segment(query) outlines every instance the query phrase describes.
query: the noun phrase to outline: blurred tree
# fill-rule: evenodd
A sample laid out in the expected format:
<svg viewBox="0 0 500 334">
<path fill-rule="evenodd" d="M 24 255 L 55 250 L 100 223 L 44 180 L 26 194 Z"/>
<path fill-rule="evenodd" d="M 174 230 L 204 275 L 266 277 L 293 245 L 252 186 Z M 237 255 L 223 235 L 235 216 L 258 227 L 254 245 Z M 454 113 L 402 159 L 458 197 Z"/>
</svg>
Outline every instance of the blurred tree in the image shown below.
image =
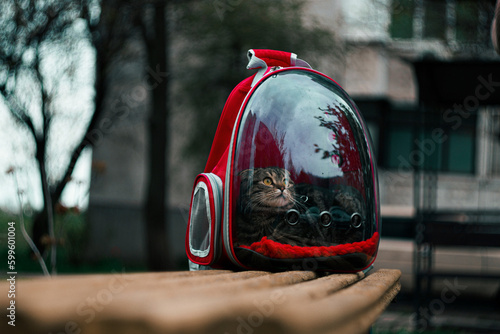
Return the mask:
<svg viewBox="0 0 500 334">
<path fill-rule="evenodd" d="M 168 46 L 168 24 L 167 19 L 168 1 L 159 1 L 143 5 L 141 15 L 138 16 L 138 22 L 141 29 L 146 51 L 148 68 L 154 72 L 154 77 L 148 83 L 151 95 L 148 128 L 149 144 L 149 150 L 147 167 L 148 171 L 147 190 L 144 210 L 146 222 L 146 249 L 148 266 L 150 270 L 159 271 L 173 268 L 173 263 L 166 237 L 166 226 L 165 219 L 167 211 L 168 158 L 168 148 L 169 138 L 167 130 L 169 120 L 168 95 L 169 78 L 167 74 L 169 67 L 169 58 L 167 54 Z"/>
<path fill-rule="evenodd" d="M 30 133 L 35 145 L 35 157 L 39 169 L 43 195 L 43 209 L 34 219 L 33 238 L 37 247 L 43 252 L 48 246 L 52 247 L 52 265 L 55 266 L 55 239 L 49 223 L 53 210 L 72 174 L 76 163 L 84 149 L 95 145 L 102 135 L 102 127 L 109 127 L 112 117 L 103 124 L 101 118 L 107 93 L 110 68 L 120 60 L 119 56 L 124 44 L 131 36 L 131 15 L 136 15 L 124 1 L 112 0 L 101 3 L 94 0 L 53 0 L 39 1 L 5 0 L 0 3 L 0 85 L 1 101 L 15 119 Z M 81 49 L 93 49 L 95 64 L 86 68 L 95 71 L 87 76 L 93 78 L 94 95 L 89 114 L 84 112 L 86 108 L 71 108 L 84 105 L 89 101 L 66 103 L 60 101 L 77 92 L 86 82 L 75 82 L 76 73 L 81 69 Z M 71 123 L 58 121 L 71 118 Z M 54 170 L 48 170 L 49 164 Z M 68 93 L 68 86 L 73 87 Z"/>
<path fill-rule="evenodd" d="M 206 161 L 221 112 L 226 98 L 237 83 L 252 74 L 246 70 L 246 54 L 249 49 L 270 49 L 294 52 L 302 59 L 308 60 L 312 65 L 318 55 L 334 57 L 338 56 L 338 48 L 334 37 L 329 30 L 322 28 L 315 22 L 305 22 L 303 18 L 306 1 L 298 0 L 263 1 L 259 0 L 243 1 L 217 1 L 197 1 L 185 3 L 178 7 L 177 35 L 186 40 L 180 53 L 183 60 L 182 72 L 178 77 L 186 100 L 194 109 L 196 121 L 186 151 L 187 155 L 195 158 L 195 164 L 200 164 Z"/>
</svg>

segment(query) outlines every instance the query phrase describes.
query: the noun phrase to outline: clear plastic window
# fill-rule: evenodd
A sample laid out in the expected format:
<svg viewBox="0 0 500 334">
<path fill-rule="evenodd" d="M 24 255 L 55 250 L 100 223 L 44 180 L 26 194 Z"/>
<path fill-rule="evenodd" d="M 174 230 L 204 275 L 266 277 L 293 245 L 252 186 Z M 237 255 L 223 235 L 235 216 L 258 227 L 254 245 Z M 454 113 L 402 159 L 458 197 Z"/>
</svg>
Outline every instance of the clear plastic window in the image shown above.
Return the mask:
<svg viewBox="0 0 500 334">
<path fill-rule="evenodd" d="M 210 205 L 208 191 L 206 184 L 200 181 L 196 186 L 194 191 L 191 210 L 190 230 L 189 239 L 190 252 L 194 255 L 200 257 L 207 257 L 210 251 L 211 229 L 211 220 Z"/>
<path fill-rule="evenodd" d="M 333 81 L 314 72 L 302 70 L 287 70 L 274 74 L 266 79 L 257 87 L 246 105 L 238 133 L 232 178 L 233 242 L 243 263 L 249 253 L 273 259 L 322 258 L 358 254 L 358 258 L 348 261 L 345 268 L 362 267 L 375 254 L 378 241 L 377 226 L 376 178 L 367 131 L 353 103 L 343 90 Z M 253 261 L 256 257 L 250 256 L 248 261 Z"/>
</svg>

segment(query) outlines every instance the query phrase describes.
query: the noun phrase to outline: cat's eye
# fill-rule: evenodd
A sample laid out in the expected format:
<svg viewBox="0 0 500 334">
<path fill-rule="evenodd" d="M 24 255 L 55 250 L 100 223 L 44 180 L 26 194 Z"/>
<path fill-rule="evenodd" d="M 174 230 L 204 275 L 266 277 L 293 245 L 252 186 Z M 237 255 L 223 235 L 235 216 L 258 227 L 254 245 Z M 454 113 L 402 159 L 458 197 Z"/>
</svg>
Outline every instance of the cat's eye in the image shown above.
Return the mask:
<svg viewBox="0 0 500 334">
<path fill-rule="evenodd" d="M 264 184 L 268 186 L 272 185 L 273 182 L 272 182 L 271 178 L 265 178 L 263 181 Z"/>
</svg>

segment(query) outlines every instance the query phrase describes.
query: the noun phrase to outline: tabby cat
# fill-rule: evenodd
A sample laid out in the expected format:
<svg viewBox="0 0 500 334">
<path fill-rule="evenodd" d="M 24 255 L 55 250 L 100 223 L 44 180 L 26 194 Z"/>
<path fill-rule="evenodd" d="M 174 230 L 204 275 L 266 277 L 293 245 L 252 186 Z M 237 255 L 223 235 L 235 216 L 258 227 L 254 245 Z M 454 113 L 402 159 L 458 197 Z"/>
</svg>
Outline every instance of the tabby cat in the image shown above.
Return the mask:
<svg viewBox="0 0 500 334">
<path fill-rule="evenodd" d="M 290 174 L 286 169 L 274 167 L 262 168 L 249 169 L 242 171 L 239 175 L 241 179 L 240 188 L 240 195 L 238 203 L 237 240 L 237 244 L 242 244 L 249 245 L 254 242 L 261 240 L 263 236 L 269 236 L 280 221 L 282 221 L 285 213 L 294 206 L 295 201 L 294 184 L 290 178 Z"/>
<path fill-rule="evenodd" d="M 295 185 L 290 178 L 290 172 L 284 168 L 271 167 L 265 168 L 246 169 L 239 174 L 241 180 L 236 233 L 236 245 L 249 245 L 260 240 L 265 236 L 272 240 L 282 243 L 301 246 L 325 246 L 362 240 L 362 227 L 352 224 L 353 214 L 359 215 L 358 219 L 361 224 L 365 214 L 361 195 L 351 187 L 341 187 L 331 190 L 307 184 Z"/>
</svg>

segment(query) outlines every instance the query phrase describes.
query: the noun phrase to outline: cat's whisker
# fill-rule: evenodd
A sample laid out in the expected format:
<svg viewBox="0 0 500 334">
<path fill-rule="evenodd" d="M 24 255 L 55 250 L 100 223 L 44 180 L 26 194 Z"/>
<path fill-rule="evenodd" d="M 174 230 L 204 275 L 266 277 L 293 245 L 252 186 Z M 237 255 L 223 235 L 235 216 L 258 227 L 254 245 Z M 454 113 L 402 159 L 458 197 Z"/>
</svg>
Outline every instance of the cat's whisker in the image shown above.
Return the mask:
<svg viewBox="0 0 500 334">
<path fill-rule="evenodd" d="M 291 203 L 296 207 L 302 210 L 306 210 L 307 209 L 306 205 L 301 202 L 300 200 L 295 197 L 291 197 L 290 200 Z"/>
</svg>

